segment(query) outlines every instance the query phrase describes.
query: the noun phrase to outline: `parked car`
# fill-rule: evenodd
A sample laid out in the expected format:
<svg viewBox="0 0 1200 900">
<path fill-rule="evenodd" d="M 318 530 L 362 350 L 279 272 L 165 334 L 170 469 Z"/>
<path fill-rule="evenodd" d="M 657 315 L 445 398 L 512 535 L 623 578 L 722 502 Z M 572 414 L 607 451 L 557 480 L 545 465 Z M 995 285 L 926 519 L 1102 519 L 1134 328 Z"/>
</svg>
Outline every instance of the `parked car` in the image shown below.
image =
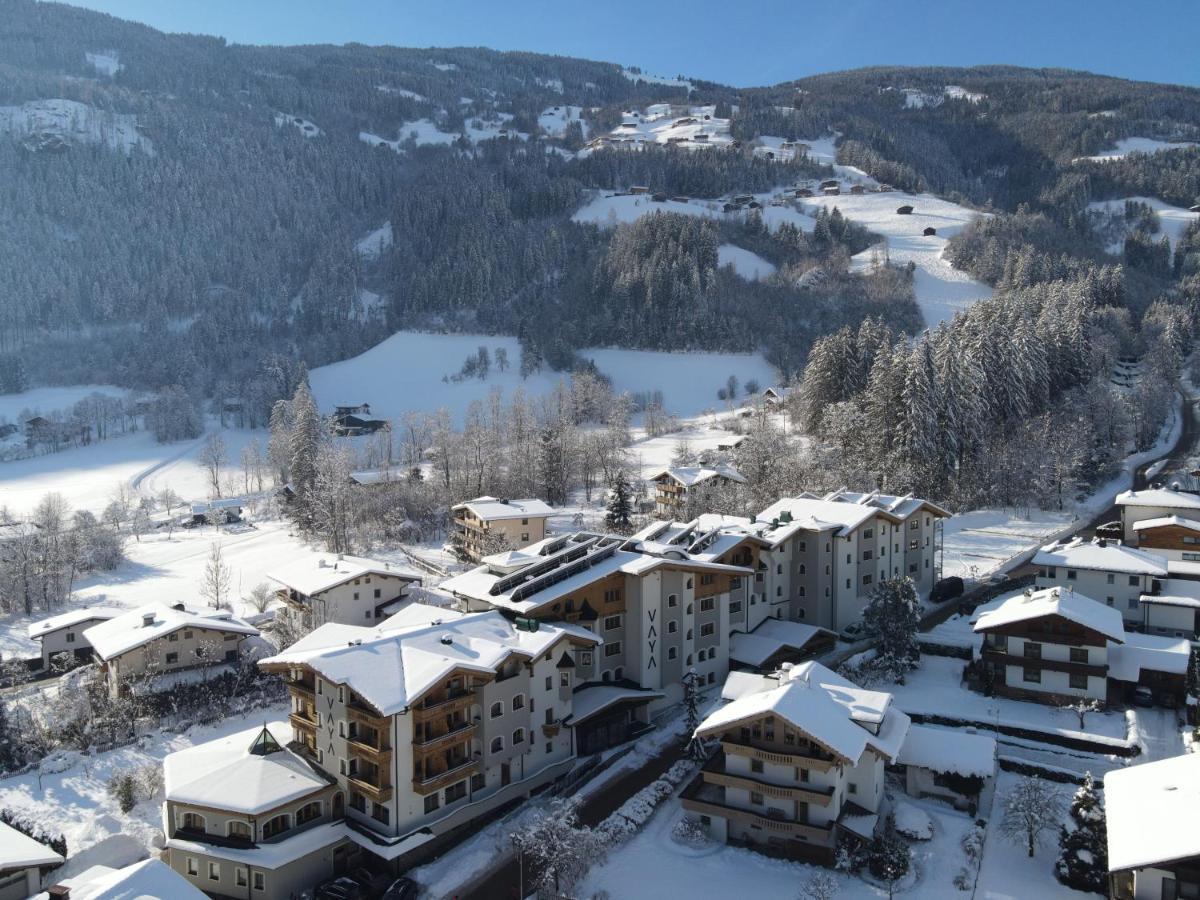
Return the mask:
<svg viewBox="0 0 1200 900">
<path fill-rule="evenodd" d="M 314 893 L 314 900 L 362 900 L 364 893 L 361 885 L 355 879 L 345 876 L 341 876 L 318 886 Z"/>
<path fill-rule="evenodd" d="M 1157 705 L 1166 709 L 1177 709 L 1179 702 L 1178 697 L 1174 692 L 1168 691 L 1158 691 L 1155 698 Z"/>
<path fill-rule="evenodd" d="M 1143 686 L 1139 686 L 1134 690 L 1133 697 L 1133 704 L 1138 707 L 1149 708 L 1154 706 L 1154 698 L 1152 690 L 1148 687 Z"/>
<path fill-rule="evenodd" d="M 839 632 L 839 636 L 842 640 L 853 643 L 866 639 L 870 635 L 865 625 L 862 621 L 857 621 L 846 626 Z"/>
<path fill-rule="evenodd" d="M 930 598 L 933 603 L 941 603 L 959 597 L 963 594 L 965 586 L 963 579 L 957 576 L 951 576 L 939 580 L 932 590 Z"/>
<path fill-rule="evenodd" d="M 383 900 L 415 900 L 419 892 L 419 887 L 413 879 L 406 877 L 401 877 L 392 883 L 383 895 Z"/>
</svg>

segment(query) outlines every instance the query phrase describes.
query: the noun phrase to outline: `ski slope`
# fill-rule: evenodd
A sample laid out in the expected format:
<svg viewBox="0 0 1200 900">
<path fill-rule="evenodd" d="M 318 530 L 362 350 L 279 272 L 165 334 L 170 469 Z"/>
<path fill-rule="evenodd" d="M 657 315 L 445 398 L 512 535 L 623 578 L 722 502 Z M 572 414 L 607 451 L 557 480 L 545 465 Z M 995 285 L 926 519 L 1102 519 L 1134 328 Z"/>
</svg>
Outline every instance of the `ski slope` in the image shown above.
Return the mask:
<svg viewBox="0 0 1200 900">
<path fill-rule="evenodd" d="M 736 274 L 747 280 L 759 280 L 767 278 L 775 273 L 777 267 L 757 254 L 732 244 L 723 244 L 718 247 L 718 261 L 720 266 L 732 266 Z"/>
<path fill-rule="evenodd" d="M 400 420 L 410 412 L 434 412 L 445 407 L 460 423 L 472 401 L 485 402 L 495 388 L 507 398 L 520 387 L 533 396 L 548 394 L 567 374 L 543 370 L 523 380 L 519 375 L 520 349 L 517 339 L 507 336 L 399 332 L 357 357 L 311 370 L 310 382 L 320 409 L 328 413 L 335 404 L 369 402 L 375 417 Z M 753 378 L 766 387 L 778 378 L 774 370 L 759 354 L 677 353 L 608 349 L 580 350 L 582 357 L 593 359 L 602 372 L 612 378 L 615 391 L 663 391 L 666 410 L 681 416 L 692 416 L 719 405 L 717 392 L 731 373 L 743 383 Z M 493 360 L 489 377 L 454 382 L 449 379 L 480 346 L 487 347 Z M 501 373 L 495 362 L 496 348 L 506 349 L 510 367 Z"/>
</svg>

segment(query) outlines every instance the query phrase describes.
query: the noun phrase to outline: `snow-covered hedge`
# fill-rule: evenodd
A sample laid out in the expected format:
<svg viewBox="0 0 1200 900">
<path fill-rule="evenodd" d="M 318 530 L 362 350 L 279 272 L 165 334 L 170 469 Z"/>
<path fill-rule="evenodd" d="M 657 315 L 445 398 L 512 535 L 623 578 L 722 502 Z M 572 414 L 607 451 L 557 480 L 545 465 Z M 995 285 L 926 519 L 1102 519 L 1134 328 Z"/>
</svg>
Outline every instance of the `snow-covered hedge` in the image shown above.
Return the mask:
<svg viewBox="0 0 1200 900">
<path fill-rule="evenodd" d="M 672 794 L 694 769 L 695 764 L 686 760 L 677 761 L 662 777 L 652 782 L 632 796 L 598 826 L 595 831 L 610 845 L 621 843 L 637 832 L 651 817 L 660 803 Z"/>
<path fill-rule="evenodd" d="M 895 828 L 898 833 L 910 839 L 921 841 L 929 840 L 933 834 L 933 824 L 931 819 L 925 811 L 910 803 L 899 803 L 895 809 Z"/>
</svg>

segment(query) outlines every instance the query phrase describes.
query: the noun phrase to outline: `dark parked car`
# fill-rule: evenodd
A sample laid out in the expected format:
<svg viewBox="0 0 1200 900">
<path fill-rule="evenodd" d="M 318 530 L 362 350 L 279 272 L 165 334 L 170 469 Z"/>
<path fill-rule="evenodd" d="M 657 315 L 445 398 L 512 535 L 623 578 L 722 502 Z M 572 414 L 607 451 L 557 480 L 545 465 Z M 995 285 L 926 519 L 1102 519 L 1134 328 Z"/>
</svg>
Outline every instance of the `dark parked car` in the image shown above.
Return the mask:
<svg viewBox="0 0 1200 900">
<path fill-rule="evenodd" d="M 315 900 L 362 900 L 364 893 L 361 885 L 352 878 L 343 876 L 324 883 L 317 887 L 314 893 Z"/>
<path fill-rule="evenodd" d="M 962 578 L 957 576 L 951 576 L 942 579 L 935 585 L 931 593 L 931 601 L 935 603 L 941 603 L 959 597 L 963 594 L 965 586 Z"/>
<path fill-rule="evenodd" d="M 398 879 L 391 884 L 383 895 L 383 900 L 414 900 L 418 896 L 419 890 L 417 883 L 410 878 L 403 877 Z"/>
<path fill-rule="evenodd" d="M 1140 686 L 1134 690 L 1133 697 L 1133 704 L 1138 707 L 1148 708 L 1154 706 L 1154 698 L 1152 690 L 1148 687 Z"/>
</svg>

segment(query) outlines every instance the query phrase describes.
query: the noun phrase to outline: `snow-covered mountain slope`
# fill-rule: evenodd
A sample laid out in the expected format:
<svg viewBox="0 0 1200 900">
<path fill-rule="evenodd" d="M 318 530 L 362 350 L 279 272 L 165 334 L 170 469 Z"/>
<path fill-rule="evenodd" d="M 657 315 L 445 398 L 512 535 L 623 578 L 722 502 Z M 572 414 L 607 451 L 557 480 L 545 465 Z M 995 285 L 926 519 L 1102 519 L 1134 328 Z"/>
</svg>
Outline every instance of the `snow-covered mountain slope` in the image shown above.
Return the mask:
<svg viewBox="0 0 1200 900">
<path fill-rule="evenodd" d="M 1200 220 L 1200 213 L 1195 213 L 1183 208 L 1171 205 L 1152 197 L 1135 196 L 1131 197 L 1089 203 L 1087 208 L 1089 212 L 1097 216 L 1098 224 L 1112 223 L 1121 224 L 1124 217 L 1125 203 L 1131 201 L 1149 206 L 1156 214 L 1161 230 L 1155 238 L 1165 234 L 1174 250 L 1190 223 Z M 1123 241 L 1117 240 L 1107 247 L 1108 251 L 1115 254 L 1122 251 Z M 1123 237 L 1124 229 L 1120 229 Z"/>
<path fill-rule="evenodd" d="M 153 143 L 139 132 L 136 115 L 109 112 L 75 100 L 53 98 L 30 101 L 15 106 L 0 106 L 0 134 L 9 132 L 15 135 L 30 149 L 55 149 L 55 143 L 102 144 L 120 152 L 131 153 L 136 147 L 151 156 L 154 152 Z"/>
<path fill-rule="evenodd" d="M 1183 141 L 1179 142 L 1170 142 L 1144 137 L 1131 137 L 1118 140 L 1113 148 L 1092 156 L 1079 158 L 1090 161 L 1107 161 L 1123 158 L 1131 153 L 1144 153 L 1151 154 L 1163 151 L 1199 146 L 1195 143 Z"/>
</svg>

